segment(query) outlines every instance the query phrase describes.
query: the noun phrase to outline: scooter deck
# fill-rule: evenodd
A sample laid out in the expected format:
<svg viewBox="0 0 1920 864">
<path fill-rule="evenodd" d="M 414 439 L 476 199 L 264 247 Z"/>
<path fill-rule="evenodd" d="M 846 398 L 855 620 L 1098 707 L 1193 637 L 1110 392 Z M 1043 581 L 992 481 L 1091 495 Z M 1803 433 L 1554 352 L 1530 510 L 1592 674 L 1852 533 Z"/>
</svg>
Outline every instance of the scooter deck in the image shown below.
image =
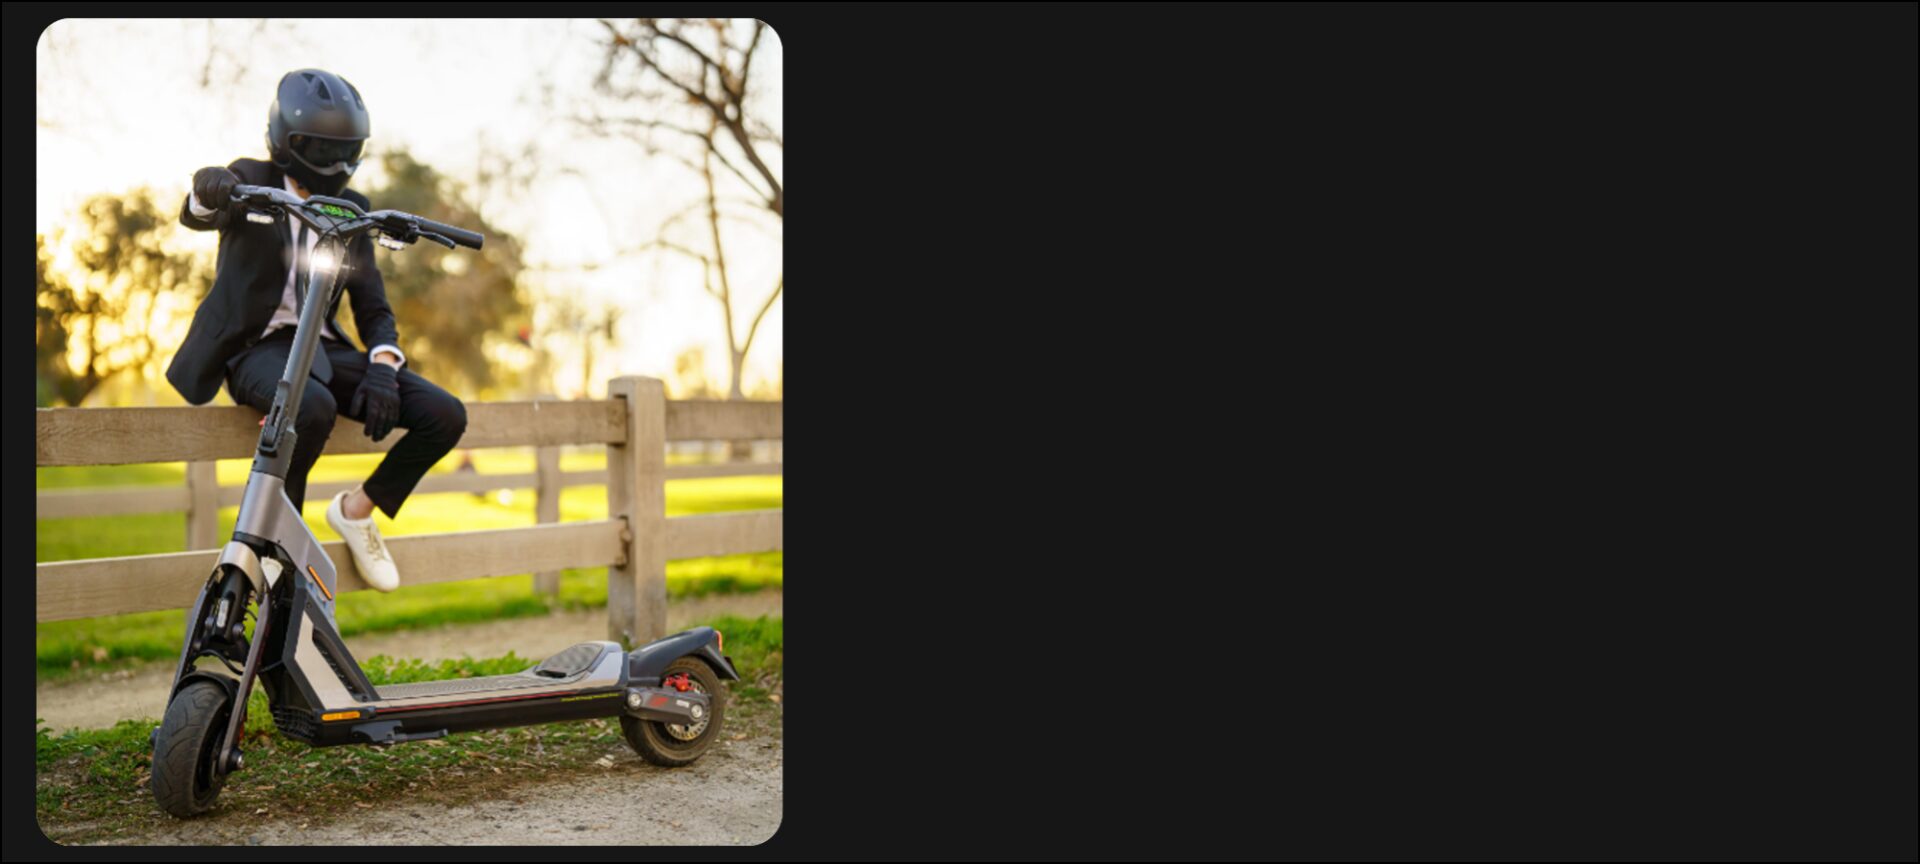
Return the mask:
<svg viewBox="0 0 1920 864">
<path fill-rule="evenodd" d="M 487 691 L 503 691 L 570 683 L 590 671 L 592 663 L 602 655 L 604 642 L 588 642 L 575 645 L 549 658 L 534 668 L 519 673 L 483 677 L 376 686 L 376 693 L 381 700 L 394 700 L 433 696 L 456 695 Z"/>
<path fill-rule="evenodd" d="M 404 684 L 376 686 L 377 696 L 383 700 L 396 700 L 432 696 L 455 695 L 487 691 L 504 691 L 558 684 L 570 683 L 568 678 L 551 678 L 522 673 L 465 679 L 452 679 Z"/>
</svg>

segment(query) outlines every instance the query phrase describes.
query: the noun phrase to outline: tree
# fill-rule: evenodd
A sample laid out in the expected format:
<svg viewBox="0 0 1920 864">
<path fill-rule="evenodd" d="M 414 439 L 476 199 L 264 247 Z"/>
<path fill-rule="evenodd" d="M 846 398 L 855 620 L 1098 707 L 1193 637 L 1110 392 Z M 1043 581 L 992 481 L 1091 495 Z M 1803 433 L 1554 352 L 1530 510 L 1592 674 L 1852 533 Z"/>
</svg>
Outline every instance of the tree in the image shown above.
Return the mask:
<svg viewBox="0 0 1920 864">
<path fill-rule="evenodd" d="M 767 162 L 768 151 L 784 149 L 780 133 L 749 110 L 753 63 L 767 28 L 757 19 L 741 25 L 726 19 L 640 19 L 621 24 L 601 19 L 606 34 L 604 62 L 595 83 L 597 92 L 632 110 L 622 114 L 595 113 L 581 122 L 601 134 L 633 136 L 649 154 L 665 154 L 699 174 L 704 182 L 705 199 L 665 220 L 656 238 L 639 249 L 671 251 L 701 262 L 706 292 L 720 303 L 730 362 L 729 400 L 745 399 L 741 382 L 746 358 L 762 320 L 784 289 L 784 275 L 775 277 L 773 289 L 754 312 L 743 337 L 737 333 L 736 312 L 745 310 L 733 291 L 721 229 L 723 200 L 716 183 L 716 164 L 751 192 L 755 207 L 783 220 L 784 194 L 779 172 Z M 699 243 L 680 242 L 671 235 L 674 228 L 688 214 L 704 217 L 706 233 Z M 683 147 L 660 147 L 656 136 L 665 132 Z M 746 442 L 734 442 L 734 459 L 745 458 Z"/>
<path fill-rule="evenodd" d="M 595 84 L 597 91 L 640 110 L 628 115 L 596 116 L 591 123 L 607 132 L 622 131 L 639 136 L 651 150 L 656 131 L 698 140 L 704 150 L 757 195 L 760 204 L 776 216 L 783 216 L 783 185 L 762 154 L 766 148 L 784 148 L 781 134 L 748 111 L 752 65 L 768 27 L 758 19 L 745 23 L 746 34 L 730 19 L 669 19 L 639 18 L 628 24 L 599 20 L 607 32 L 604 62 Z M 662 110 L 677 106 L 687 109 L 679 111 Z"/>
<path fill-rule="evenodd" d="M 176 318 L 196 305 L 211 285 L 212 268 L 204 256 L 179 253 L 169 247 L 179 228 L 171 210 L 162 211 L 150 189 L 142 188 L 123 194 L 98 195 L 81 204 L 74 227 L 53 238 L 36 236 L 36 371 L 40 404 L 78 405 L 105 380 L 124 370 L 140 369 L 171 355 L 174 346 L 161 346 L 155 334 L 169 332 Z M 73 268 L 56 268 L 55 262 L 63 246 L 72 256 Z"/>
<path fill-rule="evenodd" d="M 716 398 L 707 378 L 705 353 L 702 348 L 695 346 L 683 350 L 675 357 L 673 378 L 669 381 L 671 398 L 682 400 Z"/>
<path fill-rule="evenodd" d="M 502 356 L 530 353 L 518 335 L 531 320 L 516 280 L 523 269 L 520 239 L 488 223 L 468 201 L 463 189 L 404 151 L 390 150 L 379 156 L 385 184 L 366 191 L 375 208 L 400 210 L 485 234 L 483 250 L 449 250 L 425 239 L 403 252 L 376 255 L 409 367 L 455 391 L 487 396 L 489 391 L 538 383 L 520 380 L 519 369 L 529 364 L 503 362 Z M 350 325 L 350 305 L 343 299 L 339 322 Z"/>
<path fill-rule="evenodd" d="M 570 398 L 590 398 L 596 383 L 596 356 L 613 351 L 618 342 L 615 336 L 620 318 L 620 307 L 564 292 L 559 292 L 542 299 L 537 317 L 538 325 L 524 328 L 525 340 L 533 356 L 525 383 L 537 393 L 568 395 L 567 388 L 561 387 L 555 373 L 565 352 L 555 351 L 556 346 L 566 345 L 578 352 L 580 364 L 580 383 Z"/>
<path fill-rule="evenodd" d="M 760 304 L 742 338 L 736 335 L 735 298 L 727 268 L 727 261 L 722 237 L 720 203 L 714 180 L 710 152 L 703 156 L 702 172 L 706 193 L 705 199 L 692 208 L 680 212 L 663 223 L 659 238 L 642 246 L 641 250 L 658 249 L 676 253 L 700 262 L 703 270 L 704 290 L 720 303 L 729 356 L 730 378 L 727 398 L 738 401 L 745 398 L 742 383 L 745 360 L 764 317 L 783 291 L 783 276 L 776 279 L 775 287 Z M 702 243 L 707 249 L 700 251 L 695 244 L 678 242 L 669 233 L 685 215 L 695 212 L 703 216 L 707 231 Z"/>
</svg>

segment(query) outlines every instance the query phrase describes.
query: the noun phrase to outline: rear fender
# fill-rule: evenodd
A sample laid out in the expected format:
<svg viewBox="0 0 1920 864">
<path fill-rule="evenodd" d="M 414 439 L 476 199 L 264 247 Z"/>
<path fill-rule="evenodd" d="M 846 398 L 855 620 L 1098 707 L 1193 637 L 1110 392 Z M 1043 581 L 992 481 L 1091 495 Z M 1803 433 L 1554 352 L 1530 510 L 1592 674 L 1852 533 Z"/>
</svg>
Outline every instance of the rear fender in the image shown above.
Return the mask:
<svg viewBox="0 0 1920 864">
<path fill-rule="evenodd" d="M 719 635 L 713 628 L 702 626 L 663 638 L 634 649 L 627 654 L 627 681 L 629 685 L 645 686 L 657 684 L 666 667 L 679 658 L 690 655 L 697 656 L 709 663 L 723 679 L 739 680 L 740 676 L 719 647 Z"/>
</svg>

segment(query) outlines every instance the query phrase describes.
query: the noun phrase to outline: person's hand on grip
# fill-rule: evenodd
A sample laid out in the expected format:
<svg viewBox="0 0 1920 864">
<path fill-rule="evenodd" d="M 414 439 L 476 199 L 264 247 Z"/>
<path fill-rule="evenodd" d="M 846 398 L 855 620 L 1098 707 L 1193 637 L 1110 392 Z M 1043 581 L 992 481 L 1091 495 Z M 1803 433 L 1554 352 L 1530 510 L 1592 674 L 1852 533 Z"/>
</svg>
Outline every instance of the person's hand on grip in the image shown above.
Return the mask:
<svg viewBox="0 0 1920 864">
<path fill-rule="evenodd" d="M 239 183 L 237 176 L 225 167 L 211 166 L 197 170 L 193 179 L 193 198 L 203 208 L 218 212 L 228 209 L 232 190 Z"/>
</svg>

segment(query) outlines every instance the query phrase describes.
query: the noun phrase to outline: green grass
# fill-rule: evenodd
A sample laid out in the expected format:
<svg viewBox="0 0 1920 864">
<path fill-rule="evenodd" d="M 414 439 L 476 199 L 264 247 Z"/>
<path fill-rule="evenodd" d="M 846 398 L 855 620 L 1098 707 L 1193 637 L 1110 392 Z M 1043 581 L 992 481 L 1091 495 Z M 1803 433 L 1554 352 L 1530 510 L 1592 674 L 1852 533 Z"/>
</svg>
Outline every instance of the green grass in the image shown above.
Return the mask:
<svg viewBox="0 0 1920 864">
<path fill-rule="evenodd" d="M 547 614 L 554 609 L 600 608 L 606 605 L 606 568 L 563 570 L 559 594 L 550 600 L 534 591 L 531 575 L 507 576 L 401 588 L 389 594 L 361 590 L 340 596 L 335 615 L 343 636 Z M 36 665 L 41 679 L 56 679 L 78 672 L 99 672 L 178 657 L 187 613 L 182 609 L 39 623 L 36 628 Z M 668 562 L 668 596 L 675 598 L 782 587 L 782 552 Z"/>
<path fill-rule="evenodd" d="M 547 614 L 552 609 L 605 607 L 606 567 L 564 570 L 557 598 L 536 594 L 530 574 L 405 587 L 388 594 L 362 590 L 342 595 L 335 613 L 343 635 Z M 185 609 L 40 623 L 36 628 L 36 665 L 42 677 L 58 677 L 77 670 L 104 671 L 153 660 L 177 658 L 184 629 Z M 185 514 L 164 513 L 38 520 L 35 538 L 38 562 L 173 552 L 184 550 Z M 506 500 L 463 493 L 422 494 L 410 498 L 397 521 L 375 516 L 386 537 L 535 525 L 534 498 L 525 490 Z M 783 587 L 783 553 L 773 552 L 668 562 L 667 581 L 670 598 Z M 666 483 L 668 516 L 782 507 L 783 479 L 777 475 L 687 479 Z M 37 469 L 41 488 L 183 482 L 183 464 Z M 604 486 L 566 488 L 561 495 L 561 520 L 599 520 L 607 517 Z M 309 476 L 314 481 L 361 479 L 376 465 L 381 453 L 323 457 Z M 532 451 L 475 451 L 477 467 L 486 474 L 533 471 Z M 316 537 L 325 542 L 339 537 L 324 521 L 325 502 L 309 500 L 302 514 Z M 562 465 L 567 471 L 605 467 L 602 452 L 563 452 Z M 223 483 L 243 483 L 249 462 L 227 459 L 217 466 Z M 231 532 L 238 508 L 222 508 L 222 536 Z M 452 460 L 444 460 L 435 471 L 451 470 Z"/>
<path fill-rule="evenodd" d="M 450 802 L 494 793 L 503 774 L 514 780 L 533 779 L 585 768 L 605 753 L 628 752 L 616 721 L 596 720 L 467 733 L 386 748 L 358 747 L 313 748 L 277 734 L 262 691 L 256 690 L 251 699 L 241 746 L 248 754 L 246 770 L 230 779 L 218 808 L 245 813 L 263 807 L 276 814 L 321 818 L 346 806 L 389 804 L 395 796 Z M 110 837 L 166 821 L 149 792 L 150 732 L 157 719 L 126 720 L 109 729 L 71 730 L 57 735 L 36 722 L 36 814 L 41 825 L 65 841 Z M 736 735 L 765 735 L 781 685 L 784 626 L 779 618 L 742 619 L 728 616 L 705 622 L 719 630 L 743 680 L 732 683 L 728 727 Z M 534 663 L 510 654 L 499 658 L 449 660 L 434 664 L 377 656 L 364 663 L 368 676 L 376 685 L 518 672 Z"/>
<path fill-rule="evenodd" d="M 36 560 L 42 562 L 184 551 L 186 518 L 184 512 L 37 520 Z M 398 521 L 376 512 L 375 518 L 386 537 L 536 525 L 535 498 L 531 490 L 517 490 L 483 497 L 469 492 L 418 494 L 408 499 Z M 782 507 L 783 477 L 771 475 L 672 480 L 666 484 L 667 516 Z M 163 465 L 38 468 L 39 489 L 173 484 L 184 483 L 181 464 Z M 570 486 L 561 493 L 560 519 L 564 521 L 607 519 L 605 486 Z M 377 466 L 381 454 L 356 454 L 321 458 L 309 476 L 310 482 L 362 480 Z M 484 474 L 532 472 L 532 456 L 479 451 L 475 463 Z M 339 539 L 323 519 L 327 501 L 311 499 L 303 503 L 303 518 L 321 541 Z M 225 459 L 216 468 L 224 485 L 243 484 L 249 462 Z M 563 455 L 562 464 L 567 471 L 604 467 L 604 459 L 584 453 Z M 220 536 L 231 533 L 238 507 L 221 508 Z M 450 470 L 451 460 L 443 460 L 434 473 Z"/>
</svg>

